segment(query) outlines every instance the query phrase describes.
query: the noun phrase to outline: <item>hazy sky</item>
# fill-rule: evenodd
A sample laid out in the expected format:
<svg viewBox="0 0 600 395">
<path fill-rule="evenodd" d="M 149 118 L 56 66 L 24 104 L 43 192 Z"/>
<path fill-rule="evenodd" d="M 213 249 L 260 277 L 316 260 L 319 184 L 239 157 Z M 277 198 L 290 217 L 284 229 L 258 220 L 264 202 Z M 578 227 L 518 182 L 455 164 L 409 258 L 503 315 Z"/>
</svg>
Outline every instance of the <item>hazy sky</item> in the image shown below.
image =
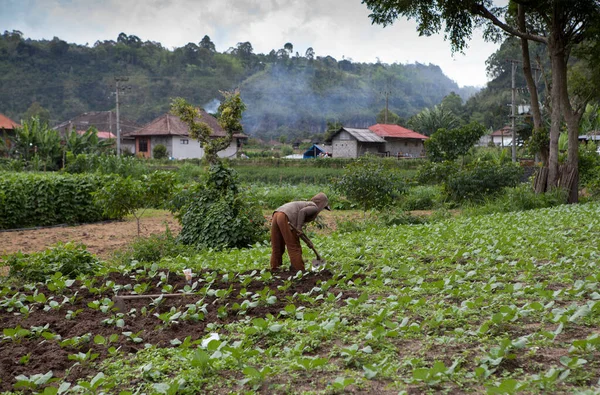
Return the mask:
<svg viewBox="0 0 600 395">
<path fill-rule="evenodd" d="M 475 34 L 465 54 L 451 54 L 449 43 L 444 41 L 442 34 L 430 37 L 419 37 L 413 21 L 399 20 L 393 26 L 385 28 L 371 24 L 367 7 L 358 0 L 0 0 L 1 30 L 21 30 L 26 38 L 51 39 L 56 36 L 70 43 L 93 45 L 98 40 L 115 40 L 120 32 L 137 36 L 144 40 L 158 41 L 168 48 L 179 47 L 191 42 L 198 43 L 204 35 L 209 35 L 219 52 L 224 51 L 240 42 L 250 41 L 256 53 L 265 53 L 282 48 L 287 41 L 293 44 L 294 50 L 303 55 L 308 47 L 312 47 L 317 56 L 331 55 L 338 60 L 344 58 L 360 62 L 411 63 L 439 64 L 445 74 L 462 86 L 467 85 L 483 86 L 486 82 L 485 59 L 497 49 L 498 45 L 484 42 L 479 34 Z"/>
</svg>

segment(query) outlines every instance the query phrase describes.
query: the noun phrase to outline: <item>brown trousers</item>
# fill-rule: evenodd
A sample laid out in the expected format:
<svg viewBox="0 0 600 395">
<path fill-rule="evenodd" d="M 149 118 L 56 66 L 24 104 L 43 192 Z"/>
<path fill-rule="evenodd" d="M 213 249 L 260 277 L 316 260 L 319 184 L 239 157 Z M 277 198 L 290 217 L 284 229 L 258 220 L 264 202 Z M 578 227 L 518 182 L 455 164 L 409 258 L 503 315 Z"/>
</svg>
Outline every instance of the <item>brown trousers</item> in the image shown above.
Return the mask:
<svg viewBox="0 0 600 395">
<path fill-rule="evenodd" d="M 271 240 L 272 252 L 270 261 L 270 265 L 272 270 L 279 268 L 282 264 L 282 257 L 287 245 L 287 247 L 293 271 L 304 271 L 305 268 L 302 256 L 302 248 L 300 244 L 299 236 L 290 228 L 286 214 L 282 212 L 275 212 L 272 219 L 271 234 Z"/>
</svg>

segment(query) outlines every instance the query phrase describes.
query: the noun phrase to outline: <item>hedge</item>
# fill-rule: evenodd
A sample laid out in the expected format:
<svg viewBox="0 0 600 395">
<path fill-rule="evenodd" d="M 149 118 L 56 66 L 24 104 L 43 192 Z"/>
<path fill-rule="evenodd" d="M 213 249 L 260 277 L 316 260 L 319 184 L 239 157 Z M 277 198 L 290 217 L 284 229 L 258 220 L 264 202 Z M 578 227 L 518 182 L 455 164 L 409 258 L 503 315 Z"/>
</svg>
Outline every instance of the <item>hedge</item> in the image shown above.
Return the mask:
<svg viewBox="0 0 600 395">
<path fill-rule="evenodd" d="M 98 189 L 109 179 L 105 176 L 86 174 L 26 173 L 0 172 L 0 229 L 9 229 L 39 226 L 47 226 L 67 223 L 68 224 L 91 222 L 107 219 L 100 208 L 94 204 L 92 193 Z"/>
</svg>

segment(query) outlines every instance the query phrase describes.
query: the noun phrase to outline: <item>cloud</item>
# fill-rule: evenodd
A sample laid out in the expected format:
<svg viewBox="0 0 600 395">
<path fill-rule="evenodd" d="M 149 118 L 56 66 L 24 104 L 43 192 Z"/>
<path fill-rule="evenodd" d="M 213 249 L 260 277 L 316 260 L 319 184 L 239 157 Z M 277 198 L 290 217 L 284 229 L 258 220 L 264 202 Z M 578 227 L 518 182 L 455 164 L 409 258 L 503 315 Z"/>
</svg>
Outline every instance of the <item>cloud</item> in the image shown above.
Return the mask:
<svg viewBox="0 0 600 395">
<path fill-rule="evenodd" d="M 480 34 L 475 34 L 465 55 L 457 54 L 452 56 L 449 43 L 443 41 L 443 35 L 419 38 L 414 21 L 401 20 L 386 28 L 371 24 L 367 7 L 358 0 L 202 0 L 107 0 L 100 2 L 93 0 L 0 0 L 4 4 L 2 12 L 6 30 L 20 30 L 28 37 L 39 39 L 52 39 L 55 35 L 69 42 L 92 45 L 98 40 L 115 40 L 119 33 L 133 34 L 144 40 L 161 42 L 167 48 L 179 47 L 191 42 L 198 43 L 204 35 L 209 35 L 219 51 L 224 51 L 240 42 L 250 41 L 256 53 L 264 53 L 282 48 L 287 41 L 294 45 L 294 51 L 303 54 L 311 46 L 318 56 L 330 55 L 339 60 L 343 57 L 358 62 L 374 62 L 378 59 L 386 63 L 431 63 L 439 65 L 447 75 L 461 85 L 482 85 L 486 82 L 485 59 L 498 48 L 495 44 L 484 43 Z"/>
</svg>

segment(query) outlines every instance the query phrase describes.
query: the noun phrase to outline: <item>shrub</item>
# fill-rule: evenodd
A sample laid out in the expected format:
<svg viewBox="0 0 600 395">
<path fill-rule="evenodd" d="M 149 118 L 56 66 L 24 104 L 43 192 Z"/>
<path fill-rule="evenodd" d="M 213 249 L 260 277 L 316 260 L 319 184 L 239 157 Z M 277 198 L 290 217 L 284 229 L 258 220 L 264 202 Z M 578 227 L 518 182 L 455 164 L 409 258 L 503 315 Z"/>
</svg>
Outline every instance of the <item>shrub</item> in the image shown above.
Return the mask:
<svg viewBox="0 0 600 395">
<path fill-rule="evenodd" d="M 401 210 L 385 210 L 378 219 L 386 226 L 417 224 L 422 224 L 428 222 L 428 218 L 424 216 L 415 216 L 411 214 Z"/>
<path fill-rule="evenodd" d="M 76 156 L 69 153 L 67 155 L 67 162 L 63 170 L 68 173 L 90 173 L 95 172 L 101 174 L 116 174 L 125 177 L 130 176 L 137 179 L 141 178 L 145 174 L 149 173 L 149 169 L 144 159 L 140 159 L 130 156 L 102 155 L 101 156 L 84 154 L 80 154 Z"/>
<path fill-rule="evenodd" d="M 50 173 L 46 174 L 26 173 L 0 173 L 0 229 L 6 229 L 36 226 L 44 226 L 68 223 L 71 224 L 98 221 L 112 216 L 104 216 L 101 208 L 94 203 L 92 196 L 108 179 L 94 175 L 74 175 Z"/>
<path fill-rule="evenodd" d="M 160 261 L 164 257 L 190 256 L 194 254 L 195 250 L 189 246 L 183 245 L 177 242 L 177 238 L 173 235 L 168 227 L 164 233 L 154 234 L 147 237 L 138 237 L 128 248 L 122 257 L 128 261 L 135 260 L 139 262 L 144 262 L 151 263 Z"/>
<path fill-rule="evenodd" d="M 94 194 L 94 199 L 97 205 L 103 209 L 104 214 L 113 218 L 122 218 L 127 215 L 132 214 L 136 219 L 137 223 L 138 237 L 140 233 L 140 218 L 146 208 L 164 208 L 169 200 L 174 187 L 175 177 L 172 173 L 156 171 L 148 175 L 143 176 L 141 180 L 135 180 L 131 177 L 124 178 L 119 176 L 113 176 L 110 182 L 106 183 L 101 189 Z"/>
<path fill-rule="evenodd" d="M 168 154 L 166 145 L 161 144 L 157 144 L 153 149 L 153 158 L 156 159 L 163 159 L 168 158 Z"/>
<path fill-rule="evenodd" d="M 524 184 L 513 188 L 504 188 L 502 192 L 499 196 L 491 198 L 491 197 L 486 198 L 483 205 L 471 207 L 465 210 L 466 214 L 471 215 L 478 215 L 505 212 L 522 211 L 545 208 L 565 204 L 567 200 L 567 192 L 558 188 L 543 194 L 536 194 L 529 185 Z"/>
<path fill-rule="evenodd" d="M 211 248 L 218 249 L 240 247 L 246 247 L 264 238 L 265 234 L 264 218 L 256 203 L 239 191 L 234 170 L 226 168 L 219 162 L 210 167 L 207 180 L 204 185 L 200 184 L 193 188 L 185 190 L 174 199 L 173 208 L 176 217 L 183 227 L 177 239 L 184 244 L 191 245 L 199 249 Z"/>
<path fill-rule="evenodd" d="M 366 159 L 359 159 L 345 167 L 344 172 L 342 176 L 335 185 L 335 189 L 346 196 L 350 200 L 356 202 L 365 211 L 374 208 L 380 209 L 392 203 L 406 189 L 405 184 L 396 171 L 385 168 L 382 163 Z"/>
<path fill-rule="evenodd" d="M 411 211 L 416 210 L 430 210 L 441 204 L 443 191 L 439 186 L 415 186 L 417 187 L 410 188 L 402 200 L 402 206 L 403 210 Z"/>
<path fill-rule="evenodd" d="M 177 177 L 178 181 L 182 183 L 191 182 L 198 182 L 202 180 L 205 173 L 203 167 L 190 163 L 185 163 L 177 169 Z"/>
<path fill-rule="evenodd" d="M 581 144 L 579 148 L 578 155 L 578 164 L 579 174 L 581 185 L 584 185 L 597 179 L 596 175 L 600 166 L 600 156 L 597 151 L 596 153 L 597 147 L 594 143 L 590 143 L 586 144 Z"/>
<path fill-rule="evenodd" d="M 494 162 L 488 162 L 478 161 L 467 167 L 463 170 L 450 176 L 446 182 L 445 189 L 450 198 L 456 201 L 473 200 L 482 200 L 484 196 L 500 192 L 505 187 L 513 187 L 517 185 L 523 171 L 521 167 L 517 164 L 510 163 L 504 164 L 498 164 Z"/>
<path fill-rule="evenodd" d="M 27 281 L 43 281 L 58 272 L 67 277 L 74 278 L 82 274 L 87 275 L 93 274 L 102 266 L 95 256 L 86 250 L 86 246 L 82 244 L 75 244 L 70 242 L 65 244 L 59 243 L 43 252 L 28 254 L 18 253 L 5 257 L 6 264 L 10 267 L 9 275 L 21 278 Z"/>
<path fill-rule="evenodd" d="M 420 167 L 419 168 L 416 175 L 416 179 L 419 184 L 440 184 L 445 182 L 449 177 L 458 172 L 459 167 L 454 161 L 444 161 L 442 162 L 427 162 Z"/>
</svg>

